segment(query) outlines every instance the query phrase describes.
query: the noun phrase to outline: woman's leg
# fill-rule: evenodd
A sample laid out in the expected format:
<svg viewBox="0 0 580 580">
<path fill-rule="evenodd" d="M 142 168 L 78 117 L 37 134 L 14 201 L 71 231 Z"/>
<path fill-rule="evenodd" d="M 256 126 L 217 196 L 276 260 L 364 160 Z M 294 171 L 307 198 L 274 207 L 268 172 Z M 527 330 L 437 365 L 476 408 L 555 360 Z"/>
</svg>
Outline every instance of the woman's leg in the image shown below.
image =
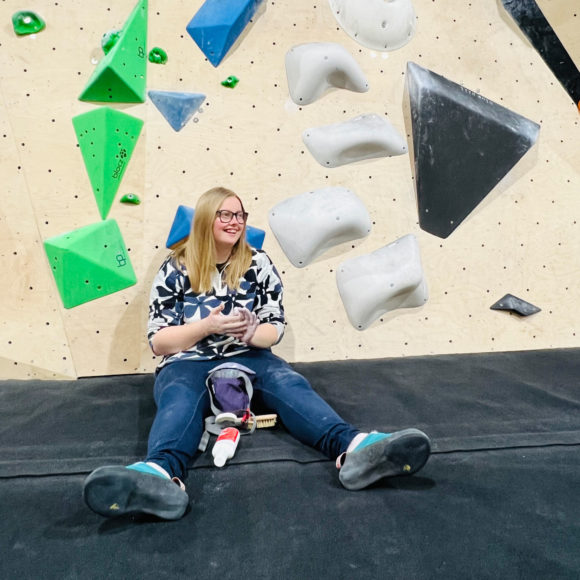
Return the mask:
<svg viewBox="0 0 580 580">
<path fill-rule="evenodd" d="M 255 350 L 235 357 L 236 362 L 246 365 L 257 373 L 254 397 L 258 396 L 265 406 L 276 412 L 289 432 L 300 441 L 319 450 L 333 460 L 343 453 L 359 431 L 340 417 L 312 388 L 306 378 L 293 370 L 287 362 L 266 350 Z"/>
<path fill-rule="evenodd" d="M 196 452 L 202 435 L 204 414 L 209 407 L 209 400 L 204 383 L 207 369 L 213 366 L 206 361 L 185 361 L 173 363 L 162 369 L 156 379 L 154 393 L 157 411 L 150 434 L 147 462 L 139 462 L 129 466 L 104 466 L 93 471 L 85 481 L 83 491 L 85 501 L 93 511 L 107 517 L 116 517 L 130 513 L 148 513 L 164 519 L 179 519 L 186 511 L 189 501 L 182 482 L 189 462 Z M 165 473 L 159 471 L 160 466 Z"/>
<path fill-rule="evenodd" d="M 149 435 L 147 461 L 156 463 L 173 476 L 184 479 L 187 472 L 187 467 L 197 451 L 204 429 L 204 417 L 209 413 L 210 405 L 205 381 L 209 370 L 224 361 L 176 361 L 161 369 L 155 381 L 154 396 L 157 407 L 157 412 Z"/>
</svg>

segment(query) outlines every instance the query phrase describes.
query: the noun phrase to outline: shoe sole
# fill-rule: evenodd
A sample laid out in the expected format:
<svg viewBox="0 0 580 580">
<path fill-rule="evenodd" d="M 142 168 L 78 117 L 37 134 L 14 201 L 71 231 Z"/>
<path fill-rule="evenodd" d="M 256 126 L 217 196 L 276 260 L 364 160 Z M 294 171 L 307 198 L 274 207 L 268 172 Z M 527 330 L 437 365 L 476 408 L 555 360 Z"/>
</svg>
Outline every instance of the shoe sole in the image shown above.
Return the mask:
<svg viewBox="0 0 580 580">
<path fill-rule="evenodd" d="M 153 515 L 165 520 L 175 520 L 182 517 L 188 505 L 189 501 L 187 494 L 172 481 L 161 477 L 118 466 L 106 466 L 97 469 L 88 476 L 84 483 L 83 496 L 86 503 L 93 511 L 103 516 L 113 518 L 128 514 L 143 513 Z"/>
<path fill-rule="evenodd" d="M 350 490 L 357 490 L 362 489 L 383 478 L 405 475 L 410 475 L 420 470 L 428 460 L 430 453 L 430 441 L 426 434 L 416 429 L 407 429 L 395 433 L 389 437 L 347 455 L 344 463 L 339 472 L 339 478 L 343 486 Z"/>
</svg>

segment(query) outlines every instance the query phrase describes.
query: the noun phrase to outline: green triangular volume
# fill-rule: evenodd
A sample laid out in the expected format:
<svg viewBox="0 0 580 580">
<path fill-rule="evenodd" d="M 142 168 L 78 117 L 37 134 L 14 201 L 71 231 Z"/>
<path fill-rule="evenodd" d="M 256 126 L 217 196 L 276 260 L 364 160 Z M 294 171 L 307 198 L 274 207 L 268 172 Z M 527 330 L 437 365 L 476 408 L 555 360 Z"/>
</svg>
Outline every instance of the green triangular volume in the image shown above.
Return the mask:
<svg viewBox="0 0 580 580">
<path fill-rule="evenodd" d="M 99 211 L 102 218 L 106 219 L 134 149 L 143 125 L 142 120 L 122 112 L 114 110 L 108 107 L 101 108 L 76 116 L 72 120 Z"/>
<path fill-rule="evenodd" d="M 137 281 L 130 259 L 116 220 L 107 220 L 80 228 L 46 240 L 44 246 L 55 280 L 65 308 L 71 308 L 121 290 L 134 285 Z"/>
<path fill-rule="evenodd" d="M 148 7 L 147 0 L 140 0 L 136 5 L 121 31 L 120 36 L 113 48 L 103 57 L 96 67 L 79 99 L 83 101 L 135 103 L 144 103 L 146 98 L 147 40 L 147 21 Z"/>
</svg>

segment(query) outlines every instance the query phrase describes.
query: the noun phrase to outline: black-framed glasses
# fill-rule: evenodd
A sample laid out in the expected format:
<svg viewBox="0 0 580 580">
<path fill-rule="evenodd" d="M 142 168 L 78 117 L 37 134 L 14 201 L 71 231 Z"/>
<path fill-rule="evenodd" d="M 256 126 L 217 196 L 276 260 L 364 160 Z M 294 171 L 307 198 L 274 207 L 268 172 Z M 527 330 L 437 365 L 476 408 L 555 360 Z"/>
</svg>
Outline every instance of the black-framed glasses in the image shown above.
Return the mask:
<svg viewBox="0 0 580 580">
<path fill-rule="evenodd" d="M 227 210 L 217 210 L 216 213 L 222 223 L 230 223 L 235 215 L 236 221 L 240 224 L 244 224 L 248 217 L 248 213 L 242 211 L 238 212 L 234 212 Z"/>
</svg>

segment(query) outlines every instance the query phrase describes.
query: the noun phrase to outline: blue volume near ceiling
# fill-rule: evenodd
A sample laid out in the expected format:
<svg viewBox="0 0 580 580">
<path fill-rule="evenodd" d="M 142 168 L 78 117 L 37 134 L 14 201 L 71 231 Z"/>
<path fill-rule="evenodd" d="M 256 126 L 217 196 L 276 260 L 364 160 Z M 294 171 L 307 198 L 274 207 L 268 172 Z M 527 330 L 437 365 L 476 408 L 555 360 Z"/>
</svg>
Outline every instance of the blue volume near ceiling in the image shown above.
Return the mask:
<svg viewBox="0 0 580 580">
<path fill-rule="evenodd" d="M 243 31 L 256 12 L 262 0 L 206 0 L 187 26 L 186 30 L 214 67 L 217 67 L 221 62 Z"/>
</svg>

